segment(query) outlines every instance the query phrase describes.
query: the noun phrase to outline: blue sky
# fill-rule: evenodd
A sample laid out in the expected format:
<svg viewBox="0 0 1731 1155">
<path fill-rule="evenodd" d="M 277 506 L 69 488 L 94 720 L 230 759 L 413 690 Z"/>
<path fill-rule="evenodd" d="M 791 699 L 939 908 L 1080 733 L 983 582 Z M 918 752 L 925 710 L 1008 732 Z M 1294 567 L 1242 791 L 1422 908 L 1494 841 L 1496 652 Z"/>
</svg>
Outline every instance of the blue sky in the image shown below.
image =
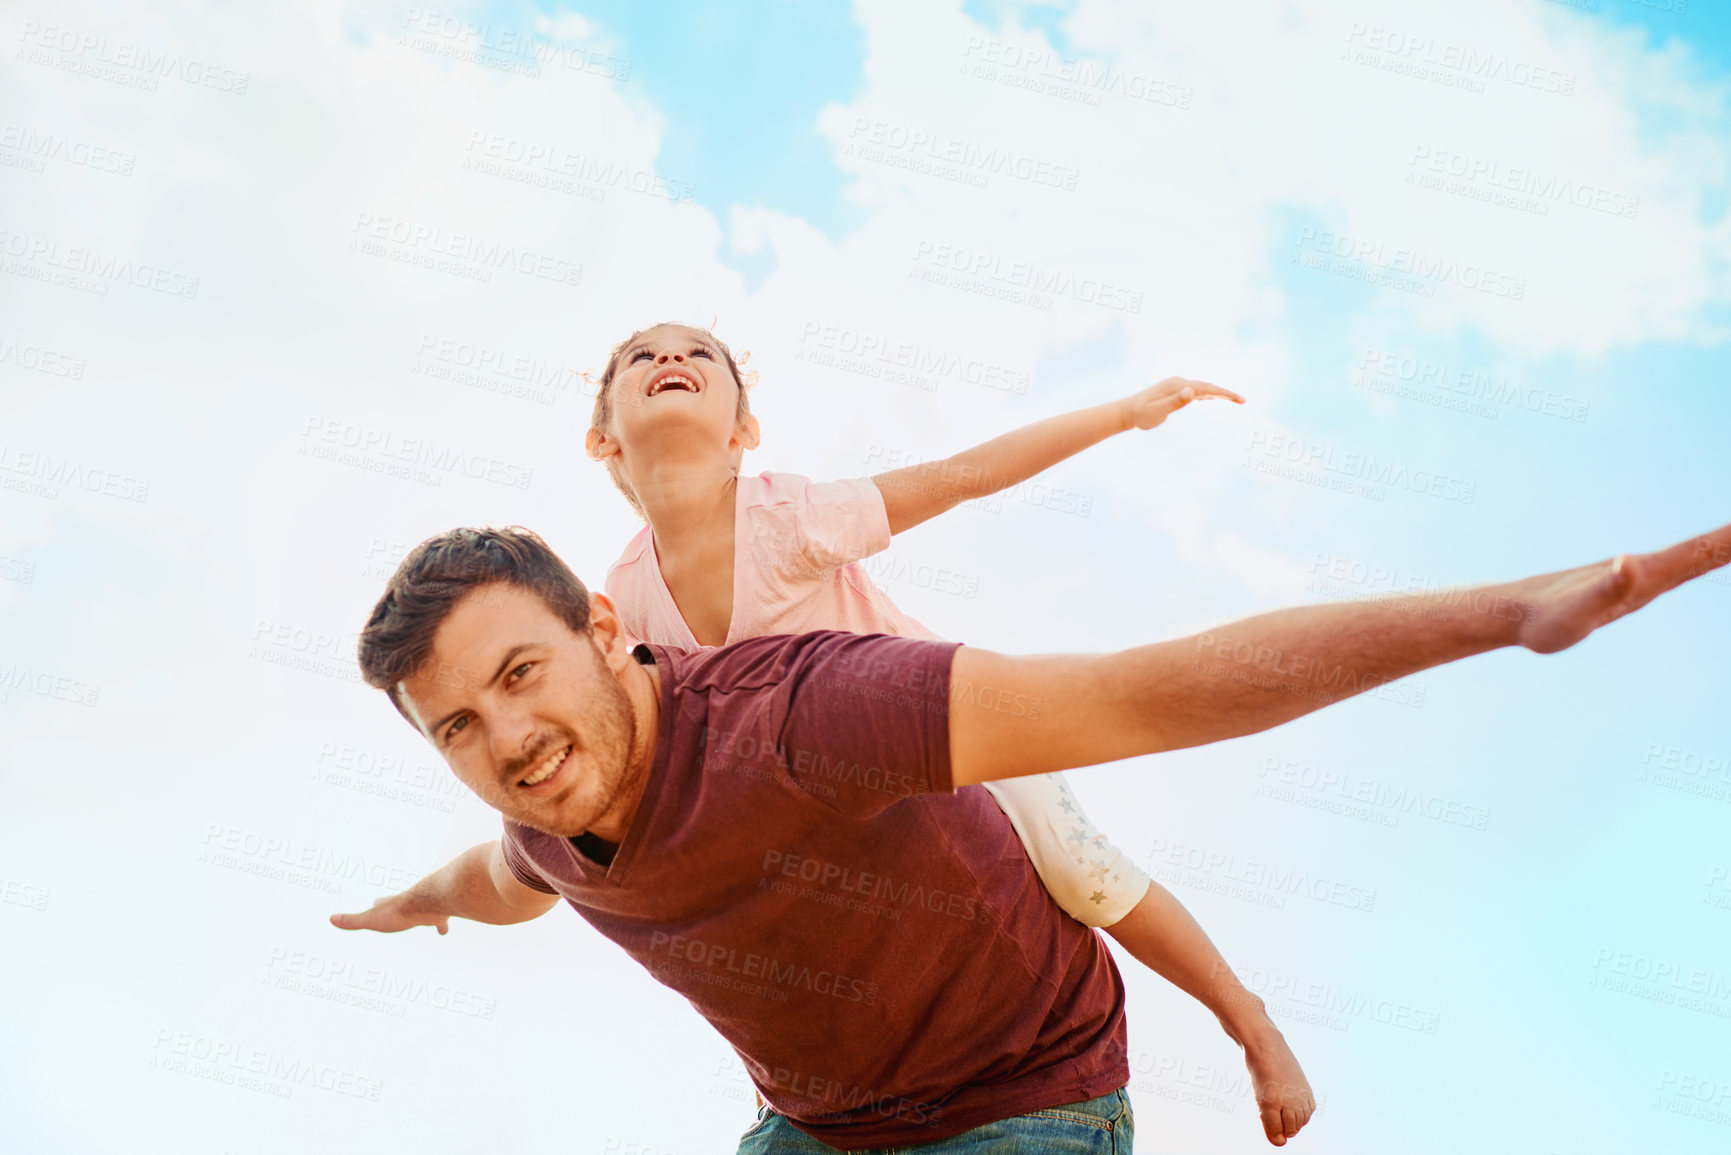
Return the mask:
<svg viewBox="0 0 1731 1155">
<path fill-rule="evenodd" d="M 1011 651 L 1097 650 L 1177 636 L 1287 604 L 1390 592 L 1351 573 L 1391 572 L 1432 585 L 1511 577 L 1665 543 L 1730 519 L 1731 14 L 1697 0 L 1684 12 L 1613 0 L 1590 12 L 1541 0 L 1412 6 L 1401 26 L 1573 72 L 1572 96 L 1496 84 L 1478 92 L 1348 60 L 1358 10 L 1333 0 L 1285 4 L 1271 20 L 1219 7 L 983 0 L 887 3 L 448 5 L 443 14 L 630 60 L 630 80 L 548 67 L 533 76 L 476 64 L 459 34 L 405 43 L 402 7 L 350 6 L 340 33 L 299 9 L 221 12 L 170 0 L 147 23 L 122 0 L 91 0 L 78 28 L 252 71 L 245 98 L 167 76 L 155 91 L 90 75 L 39 45 L 0 63 L 24 130 L 127 152 L 127 177 L 0 143 L 0 231 L 204 276 L 199 297 L 53 284 L 54 267 L 0 277 L 0 443 L 152 480 L 149 502 L 0 490 L 0 661 L 101 683 L 100 709 L 15 691 L 0 700 L 0 896 L 52 891 L 44 910 L 0 900 L 0 982 L 34 994 L 0 1009 L 0 1066 L 22 1107 L 0 1120 L 0 1148 L 280 1152 L 371 1146 L 683 1154 L 723 1147 L 751 1114 L 726 1046 L 685 1005 L 567 914 L 513 930 L 362 940 L 326 928 L 327 907 L 361 908 L 384 888 L 212 864 L 210 830 L 253 832 L 420 872 L 498 831 L 375 694 L 355 685 L 340 641 L 303 653 L 269 638 L 350 634 L 403 547 L 453 524 L 518 522 L 538 528 L 595 585 L 639 523 L 579 447 L 590 404 L 575 373 L 644 321 L 690 313 L 754 356 L 765 441 L 746 466 L 837 478 L 950 454 L 1025 422 L 1117 398 L 1171 373 L 1219 381 L 1251 404 L 1192 407 L 1152 433 L 1113 438 L 1041 479 L 1093 503 L 1084 518 L 1021 496 L 957 511 L 897 539 L 888 556 L 971 574 L 977 597 L 899 583 L 885 592 L 940 634 Z M 1077 794 L 1128 854 L 1176 842 L 1293 866 L 1377 890 L 1376 913 L 1238 901 L 1192 876 L 1170 884 L 1235 963 L 1440 1012 L 1436 1035 L 1306 1022 L 1290 999 L 1281 1022 L 1329 1106 L 1295 1150 L 1436 1155 L 1491 1146 L 1595 1155 L 1722 1152 L 1731 1128 L 1667 1108 L 1666 1071 L 1730 1082 L 1723 1006 L 1698 1012 L 1594 984 L 1604 949 L 1722 968 L 1731 951 L 1731 904 L 1713 905 L 1713 869 L 1731 867 L 1731 805 L 1641 777 L 1670 754 L 1729 754 L 1731 584 L 1702 581 L 1564 656 L 1494 653 L 1414 680 L 1422 705 L 1368 697 L 1254 739 L 1073 774 Z M 330 1062 L 385 1082 L 377 1105 L 300 1092 L 285 1102 L 146 1066 L 165 1027 Z M 475 1023 L 412 1004 L 382 1014 L 280 984 L 280 950 L 494 995 L 498 1018 Z M 1266 792 L 1269 764 L 1303 764 L 1489 811 L 1483 831 L 1409 815 L 1388 826 Z M 524 487 L 386 475 L 383 461 L 318 458 L 321 427 L 455 445 L 533 472 Z M 1202 1011 L 1126 959 L 1134 1048 L 1231 1075 L 1237 1055 Z M 962 47 L 974 39 L 1079 57 L 1188 91 L 1185 108 L 1072 89 L 1051 97 Z M 1180 1083 L 1138 1077 L 1143 1150 L 1264 1150 L 1242 1099 L 1221 1109 L 1180 1101 Z M 942 379 L 911 388 L 825 354 L 828 330 L 949 352 L 1026 376 L 1018 393 Z M 1564 202 L 1494 205 L 1479 188 L 1422 184 L 1437 150 L 1640 198 L 1629 216 Z M 1522 276 L 1518 300 L 1449 280 L 1387 287 L 1304 243 L 1325 233 Z M 1278 443 L 1470 483 L 1470 502 L 1394 485 L 1354 495 L 1324 469 L 1278 474 Z M 964 155 L 1008 155 L 1079 174 L 1074 187 L 918 167 L 928 155 L 872 145 L 877 130 L 934 132 Z M 597 178 L 567 187 L 506 155 L 525 142 L 611 173 L 692 183 L 689 205 Z M 1135 311 L 1052 291 L 1030 303 L 1002 293 L 1017 266 L 1138 293 Z M 575 285 L 464 262 L 464 237 L 582 267 Z M 424 775 L 394 798 L 334 772 L 330 751 L 361 749 Z M 461 362 L 464 348 L 553 367 L 544 391 Z M 1489 383 L 1489 399 L 1400 375 L 1424 363 Z M 78 379 L 22 366 L 23 347 L 82 358 Z M 67 852 L 65 779 L 84 783 L 77 854 Z M 521 1069 L 562 1071 L 559 1110 Z M 572 1148 L 570 1106 L 603 1125 Z M 1696 63 L 1676 68 L 1661 49 L 1674 36 Z M 71 22 L 49 4 L 17 20 Z"/>
</svg>

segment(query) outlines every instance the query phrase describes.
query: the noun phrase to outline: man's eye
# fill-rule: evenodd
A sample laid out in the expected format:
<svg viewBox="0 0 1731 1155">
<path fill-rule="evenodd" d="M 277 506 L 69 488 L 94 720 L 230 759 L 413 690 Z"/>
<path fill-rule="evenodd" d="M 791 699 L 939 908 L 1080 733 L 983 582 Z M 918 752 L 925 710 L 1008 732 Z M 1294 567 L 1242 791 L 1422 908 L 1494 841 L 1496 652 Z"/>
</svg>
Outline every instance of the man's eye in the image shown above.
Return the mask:
<svg viewBox="0 0 1731 1155">
<path fill-rule="evenodd" d="M 509 676 L 509 680 L 513 681 L 517 680 L 529 669 L 532 664 L 526 662 L 513 669 Z"/>
<path fill-rule="evenodd" d="M 446 733 L 446 742 L 450 741 L 467 722 L 467 718 L 463 717 L 453 721 Z"/>
</svg>

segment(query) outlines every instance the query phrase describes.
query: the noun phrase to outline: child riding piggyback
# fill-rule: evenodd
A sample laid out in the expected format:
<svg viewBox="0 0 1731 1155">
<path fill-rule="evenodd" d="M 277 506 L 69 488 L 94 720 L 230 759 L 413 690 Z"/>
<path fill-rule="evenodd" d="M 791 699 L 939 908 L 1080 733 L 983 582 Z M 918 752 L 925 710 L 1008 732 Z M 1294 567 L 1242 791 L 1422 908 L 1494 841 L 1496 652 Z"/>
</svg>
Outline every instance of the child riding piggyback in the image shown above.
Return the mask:
<svg viewBox="0 0 1731 1155">
<path fill-rule="evenodd" d="M 743 453 L 759 445 L 759 427 L 732 351 L 705 329 L 662 323 L 633 334 L 613 350 L 599 381 L 586 447 L 646 522 L 609 571 L 604 587 L 631 639 L 684 649 L 718 646 L 754 636 L 832 630 L 937 638 L 872 584 L 859 561 L 888 547 L 892 537 L 967 501 L 1000 491 L 1120 432 L 1152 429 L 1196 398 L 1243 399 L 1209 383 L 1172 377 L 1126 398 L 1033 423 L 945 459 L 860 478 L 822 482 L 787 473 L 740 474 Z M 1257 998 L 1244 989 L 1196 921 L 1172 895 L 1151 880 L 1091 823 L 1061 774 L 987 782 L 1053 900 L 1073 918 L 1109 933 L 1133 956 L 1207 1006 L 1245 1051 L 1266 1135 L 1277 1146 L 1296 1133 L 1313 1111 L 1313 1099 L 1299 1065 Z"/>
</svg>

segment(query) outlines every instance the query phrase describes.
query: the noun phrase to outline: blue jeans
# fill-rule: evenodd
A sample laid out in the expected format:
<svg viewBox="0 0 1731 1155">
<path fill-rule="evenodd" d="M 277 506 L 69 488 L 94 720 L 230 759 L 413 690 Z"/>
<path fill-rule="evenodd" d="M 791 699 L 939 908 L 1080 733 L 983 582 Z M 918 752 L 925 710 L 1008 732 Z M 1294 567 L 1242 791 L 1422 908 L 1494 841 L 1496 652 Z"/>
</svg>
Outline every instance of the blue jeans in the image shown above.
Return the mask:
<svg viewBox="0 0 1731 1155">
<path fill-rule="evenodd" d="M 927 1155 L 1131 1155 L 1134 1122 L 1128 1096 L 1122 1088 L 1098 1098 L 998 1120 L 934 1143 L 870 1149 L 852 1155 L 889 1155 L 905 1152 Z M 766 1106 L 760 1108 L 758 1122 L 741 1138 L 738 1155 L 840 1155 L 840 1151 L 808 1135 Z"/>
</svg>

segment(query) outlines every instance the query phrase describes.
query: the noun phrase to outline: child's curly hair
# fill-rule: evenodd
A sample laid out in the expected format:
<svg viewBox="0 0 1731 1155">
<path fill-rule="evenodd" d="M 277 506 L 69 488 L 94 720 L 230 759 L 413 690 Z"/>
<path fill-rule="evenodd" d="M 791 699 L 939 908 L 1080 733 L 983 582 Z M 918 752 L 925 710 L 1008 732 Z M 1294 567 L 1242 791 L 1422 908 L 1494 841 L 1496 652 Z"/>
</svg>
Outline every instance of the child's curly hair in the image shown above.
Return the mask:
<svg viewBox="0 0 1731 1155">
<path fill-rule="evenodd" d="M 740 362 L 749 360 L 749 354 L 737 361 L 729 346 L 714 335 L 710 329 L 675 321 L 664 321 L 639 328 L 612 348 L 603 371 L 598 379 L 587 373 L 584 378 L 597 386 L 590 428 L 590 432 L 604 432 L 612 419 L 614 409 L 610 393 L 610 387 L 618 371 L 620 358 L 643 334 L 653 329 L 669 326 L 688 328 L 703 334 L 707 340 L 720 350 L 739 392 L 735 417 L 736 425 L 750 415 L 748 389 L 756 383 L 756 374 L 742 371 Z M 612 481 L 640 517 L 646 516 L 639 501 L 622 476 L 616 458 L 609 458 L 605 463 Z"/>
</svg>

